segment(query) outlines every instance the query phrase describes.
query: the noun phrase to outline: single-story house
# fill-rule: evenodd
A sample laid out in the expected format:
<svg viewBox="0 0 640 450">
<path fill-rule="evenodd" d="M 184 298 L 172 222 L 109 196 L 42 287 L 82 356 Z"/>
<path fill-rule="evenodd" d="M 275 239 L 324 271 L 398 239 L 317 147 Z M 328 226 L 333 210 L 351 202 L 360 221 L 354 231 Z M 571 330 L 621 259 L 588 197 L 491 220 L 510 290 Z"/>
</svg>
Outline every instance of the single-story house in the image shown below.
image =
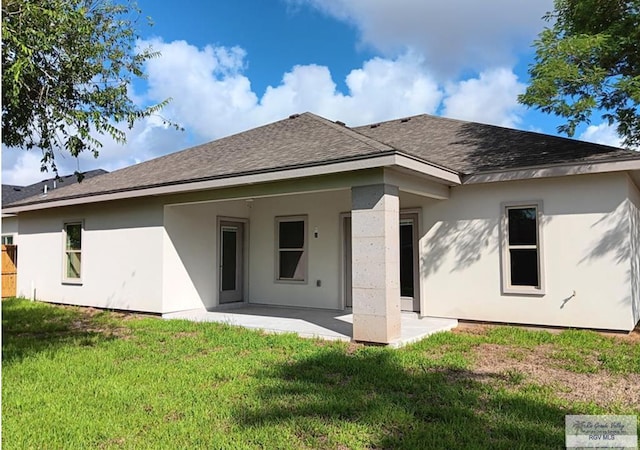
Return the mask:
<svg viewBox="0 0 640 450">
<path fill-rule="evenodd" d="M 235 302 L 296 307 L 353 310 L 353 339 L 390 344 L 400 335 L 401 311 L 414 311 L 424 316 L 525 324 L 631 331 L 640 319 L 640 158 L 638 152 L 523 131 L 423 115 L 353 128 L 306 113 L 106 174 L 4 206 L 2 212 L 19 215 L 19 249 L 18 294 L 46 301 L 162 314 L 198 308 L 212 309 Z"/>
</svg>

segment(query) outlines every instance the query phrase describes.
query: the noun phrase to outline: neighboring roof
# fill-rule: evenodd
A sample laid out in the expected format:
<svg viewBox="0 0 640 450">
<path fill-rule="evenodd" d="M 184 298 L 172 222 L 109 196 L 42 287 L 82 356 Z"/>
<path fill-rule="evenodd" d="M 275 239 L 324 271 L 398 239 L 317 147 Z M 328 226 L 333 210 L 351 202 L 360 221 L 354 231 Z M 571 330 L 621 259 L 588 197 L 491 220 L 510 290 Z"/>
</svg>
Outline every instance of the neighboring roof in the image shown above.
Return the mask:
<svg viewBox="0 0 640 450">
<path fill-rule="evenodd" d="M 327 166 L 335 163 L 364 160 L 387 155 L 409 157 L 423 164 L 440 169 L 457 177 L 494 171 L 544 167 L 565 164 L 577 164 L 631 160 L 640 162 L 640 153 L 596 144 L 482 124 L 422 115 L 365 126 L 350 128 L 339 122 L 333 122 L 310 113 L 292 115 L 286 119 L 122 169 L 50 192 L 45 197 L 39 196 L 17 202 L 15 206 L 50 202 L 54 201 L 129 192 L 215 180 L 227 180 L 247 175 L 275 173 L 298 168 Z"/>
<path fill-rule="evenodd" d="M 357 132 L 386 143 L 399 150 L 466 175 L 490 171 L 554 165 L 567 163 L 578 164 L 609 160 L 640 159 L 639 152 L 565 138 L 489 125 L 431 116 L 426 114 L 354 128 Z"/>
<path fill-rule="evenodd" d="M 48 192 L 54 189 L 60 189 L 78 182 L 75 174 L 74 174 L 64 176 L 57 178 L 51 178 L 26 186 L 8 185 L 2 184 L 2 203 L 3 207 L 12 203 L 31 197 L 42 194 L 46 184 Z M 83 173 L 85 180 L 100 175 L 108 173 L 107 170 L 99 169 L 88 171 Z"/>
<path fill-rule="evenodd" d="M 2 204 L 5 205 L 21 199 L 26 197 L 22 197 L 22 192 L 24 188 L 23 186 L 13 185 L 8 185 L 2 184 Z"/>
</svg>

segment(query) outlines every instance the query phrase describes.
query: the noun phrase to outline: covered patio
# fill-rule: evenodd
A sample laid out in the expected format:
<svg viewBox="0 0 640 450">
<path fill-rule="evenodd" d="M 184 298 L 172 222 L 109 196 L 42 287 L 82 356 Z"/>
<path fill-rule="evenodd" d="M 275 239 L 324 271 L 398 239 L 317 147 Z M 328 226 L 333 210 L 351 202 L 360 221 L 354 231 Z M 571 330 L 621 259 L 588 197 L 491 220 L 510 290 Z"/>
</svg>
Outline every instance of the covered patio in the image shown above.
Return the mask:
<svg viewBox="0 0 640 450">
<path fill-rule="evenodd" d="M 248 328 L 262 330 L 268 333 L 294 333 L 302 337 L 330 340 L 353 341 L 353 313 L 349 310 L 344 311 L 304 308 L 281 307 L 240 304 L 232 307 L 217 308 L 213 310 L 197 309 L 164 314 L 163 319 L 178 319 L 205 322 L 215 322 Z M 420 341 L 432 334 L 453 329 L 457 326 L 458 321 L 454 319 L 427 317 L 420 318 L 417 313 L 403 312 L 401 316 L 401 336 L 389 344 L 390 347 L 396 348 Z"/>
</svg>

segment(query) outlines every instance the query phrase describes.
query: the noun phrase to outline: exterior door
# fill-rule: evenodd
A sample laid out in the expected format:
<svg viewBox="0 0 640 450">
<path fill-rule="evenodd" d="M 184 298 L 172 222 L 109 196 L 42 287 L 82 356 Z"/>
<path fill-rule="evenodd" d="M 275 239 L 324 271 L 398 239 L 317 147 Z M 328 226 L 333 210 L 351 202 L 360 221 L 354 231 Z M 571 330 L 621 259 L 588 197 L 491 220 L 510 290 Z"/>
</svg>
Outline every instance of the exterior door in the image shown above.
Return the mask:
<svg viewBox="0 0 640 450">
<path fill-rule="evenodd" d="M 417 214 L 401 214 L 400 221 L 400 273 L 401 307 L 402 311 L 420 311 L 420 304 L 418 292 L 419 288 L 418 251 L 417 253 L 418 232 L 417 228 L 418 220 Z"/>
<path fill-rule="evenodd" d="M 343 246 L 344 256 L 343 271 L 344 269 L 343 277 L 345 308 L 352 308 L 352 250 L 351 241 L 352 237 L 351 224 L 351 217 L 346 215 L 343 219 Z"/>
<path fill-rule="evenodd" d="M 219 258 L 220 266 L 219 277 L 220 303 L 227 303 L 243 301 L 243 253 L 244 231 L 244 224 L 240 222 L 221 221 L 220 223 L 219 252 L 220 250 Z"/>
</svg>

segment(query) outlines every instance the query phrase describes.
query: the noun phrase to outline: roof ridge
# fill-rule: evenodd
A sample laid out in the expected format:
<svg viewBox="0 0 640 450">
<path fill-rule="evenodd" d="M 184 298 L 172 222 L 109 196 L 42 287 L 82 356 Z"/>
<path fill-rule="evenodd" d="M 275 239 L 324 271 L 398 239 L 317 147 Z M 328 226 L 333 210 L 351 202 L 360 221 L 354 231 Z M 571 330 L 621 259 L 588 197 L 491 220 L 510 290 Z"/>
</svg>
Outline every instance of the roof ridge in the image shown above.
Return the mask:
<svg viewBox="0 0 640 450">
<path fill-rule="evenodd" d="M 306 116 L 321 123 L 345 134 L 346 134 L 355 139 L 378 150 L 385 151 L 399 151 L 395 147 L 385 142 L 372 138 L 361 133 L 341 122 L 337 123 L 308 111 L 299 115 L 301 116 Z"/>
</svg>

